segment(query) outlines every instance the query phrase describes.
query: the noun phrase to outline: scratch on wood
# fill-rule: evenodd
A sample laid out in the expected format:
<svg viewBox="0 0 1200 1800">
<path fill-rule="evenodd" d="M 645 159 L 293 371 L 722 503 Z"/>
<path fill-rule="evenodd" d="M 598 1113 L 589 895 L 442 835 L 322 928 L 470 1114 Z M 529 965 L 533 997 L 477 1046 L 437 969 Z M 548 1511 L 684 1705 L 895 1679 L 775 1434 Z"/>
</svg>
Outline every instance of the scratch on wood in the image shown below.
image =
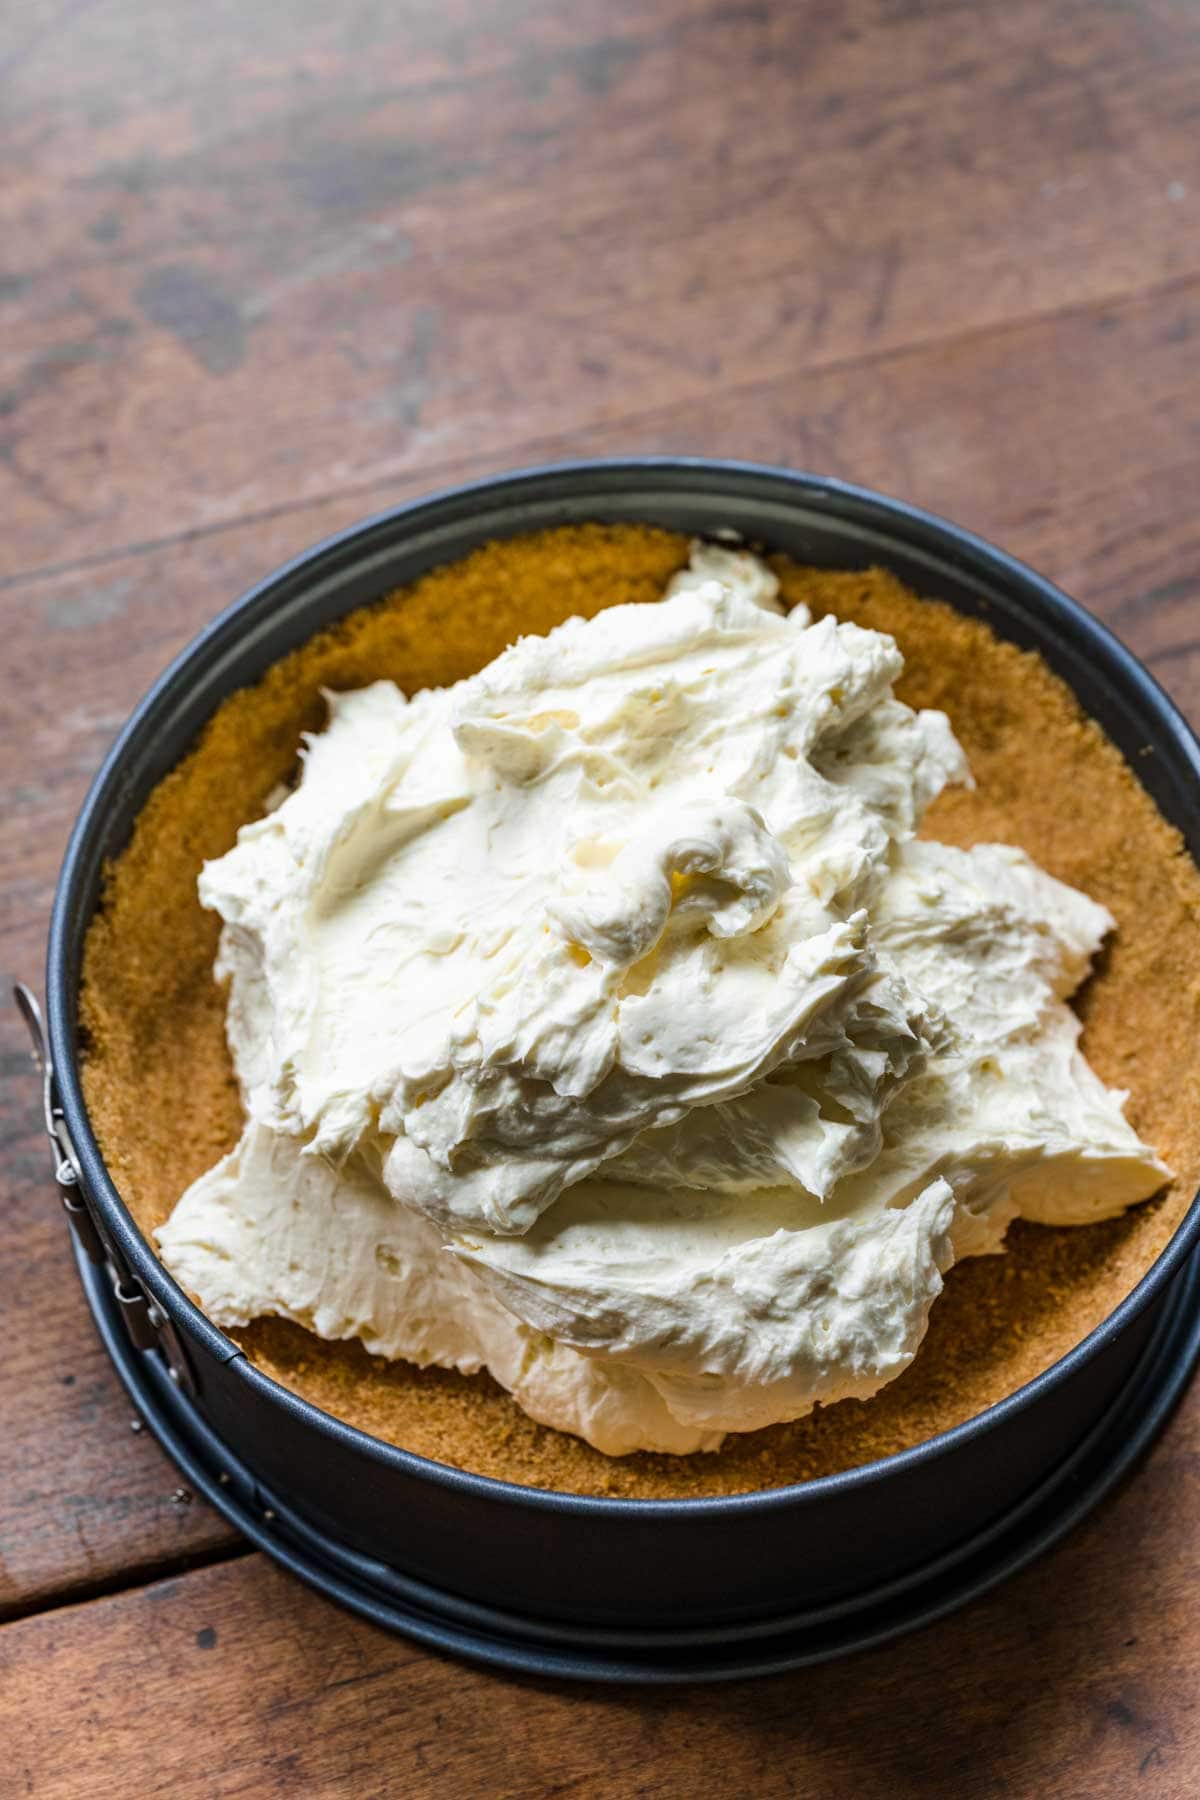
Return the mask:
<svg viewBox="0 0 1200 1800">
<path fill-rule="evenodd" d="M 902 247 L 899 239 L 893 235 L 884 246 L 878 260 L 876 288 L 866 323 L 866 332 L 871 339 L 878 337 L 887 320 L 902 262 Z"/>
<path fill-rule="evenodd" d="M 480 171 L 478 161 L 453 159 L 433 144 L 407 140 L 373 139 L 357 143 L 340 140 L 321 140 L 308 145 L 282 166 L 281 172 L 298 198 L 317 211 L 344 211 L 393 205 L 433 187 L 457 183 Z"/>
</svg>

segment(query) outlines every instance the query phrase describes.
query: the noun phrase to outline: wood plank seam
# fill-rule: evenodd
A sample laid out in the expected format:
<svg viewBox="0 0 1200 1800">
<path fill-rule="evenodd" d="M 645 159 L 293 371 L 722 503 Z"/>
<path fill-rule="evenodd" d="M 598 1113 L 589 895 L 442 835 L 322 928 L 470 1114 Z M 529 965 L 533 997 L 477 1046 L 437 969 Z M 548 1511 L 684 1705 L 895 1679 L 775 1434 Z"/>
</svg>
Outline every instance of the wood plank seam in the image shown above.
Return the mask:
<svg viewBox="0 0 1200 1800">
<path fill-rule="evenodd" d="M 134 1589 L 152 1586 L 159 1582 L 187 1576 L 225 1562 L 232 1562 L 257 1553 L 249 1540 L 240 1538 L 233 1543 L 185 1553 L 177 1556 L 131 1563 L 103 1577 L 66 1588 L 56 1593 L 35 1595 L 27 1602 L 0 1603 L 0 1630 L 32 1617 L 39 1617 L 66 1609 L 108 1599 Z"/>
<path fill-rule="evenodd" d="M 1200 286 L 1200 271 L 1167 278 L 1156 284 L 1029 312 L 1003 322 L 930 336 L 840 358 L 797 363 L 795 375 L 841 376 L 868 371 L 936 348 L 948 354 L 982 341 L 994 342 L 1027 329 L 1150 302 Z M 0 577 L 0 592 L 191 543 L 375 490 L 388 482 L 386 474 L 327 488 L 319 493 L 154 538 L 139 540 L 86 557 L 35 566 Z M 423 466 L 421 492 L 430 491 L 449 479 L 468 479 L 467 471 L 494 466 L 496 459 L 490 456 L 481 461 L 459 455 Z M 503 468 L 513 469 L 534 453 L 548 454 L 550 446 L 574 441 L 577 433 L 543 434 L 513 441 L 503 460 Z M 686 399 L 635 408 L 603 422 L 606 436 L 625 426 L 633 428 L 686 407 Z M 771 384 L 757 376 L 744 382 L 721 382 L 722 399 L 728 401 Z M 396 477 L 407 488 L 413 481 L 407 470 Z"/>
</svg>

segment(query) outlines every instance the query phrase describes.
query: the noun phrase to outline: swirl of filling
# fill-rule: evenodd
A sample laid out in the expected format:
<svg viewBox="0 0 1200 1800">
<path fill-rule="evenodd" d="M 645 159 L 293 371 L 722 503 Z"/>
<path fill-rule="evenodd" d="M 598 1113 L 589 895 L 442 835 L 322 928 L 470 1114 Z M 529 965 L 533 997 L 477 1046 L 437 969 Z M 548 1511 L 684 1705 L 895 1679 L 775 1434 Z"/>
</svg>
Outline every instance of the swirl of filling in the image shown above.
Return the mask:
<svg viewBox="0 0 1200 1800">
<path fill-rule="evenodd" d="M 775 577 L 747 552 L 699 544 L 658 605 L 620 606 L 516 644 L 468 681 L 406 697 L 389 682 L 329 697 L 329 724 L 306 743 L 299 785 L 200 875 L 200 899 L 224 919 L 217 976 L 228 983 L 227 1029 L 247 1115 L 241 1143 L 186 1191 L 158 1235 L 165 1262 L 222 1326 L 273 1313 L 392 1358 L 492 1373 L 535 1419 L 582 1435 L 602 1450 L 690 1452 L 849 1395 L 867 1397 L 910 1363 L 954 1257 L 995 1251 L 1014 1216 L 1067 1224 L 1108 1217 L 1152 1193 L 1168 1175 L 1082 1057 L 1069 1000 L 1113 922 L 1104 909 L 1005 846 L 959 850 L 914 836 L 929 800 L 970 773 L 944 714 L 910 710 L 891 691 L 903 661 L 889 636 L 778 607 Z"/>
</svg>

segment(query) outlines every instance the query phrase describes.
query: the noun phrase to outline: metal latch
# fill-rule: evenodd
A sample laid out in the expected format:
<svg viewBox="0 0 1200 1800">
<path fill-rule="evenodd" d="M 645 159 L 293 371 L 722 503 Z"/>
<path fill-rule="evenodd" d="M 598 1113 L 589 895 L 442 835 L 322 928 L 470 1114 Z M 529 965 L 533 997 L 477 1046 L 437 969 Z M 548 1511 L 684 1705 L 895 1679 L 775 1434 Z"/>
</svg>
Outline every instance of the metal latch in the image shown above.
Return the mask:
<svg viewBox="0 0 1200 1800">
<path fill-rule="evenodd" d="M 131 1340 L 137 1349 L 145 1350 L 162 1349 L 170 1379 L 189 1395 L 195 1395 L 196 1387 L 187 1353 L 173 1323 L 135 1278 L 128 1274 L 119 1280 L 114 1270 L 113 1277 L 114 1293 Z"/>
<path fill-rule="evenodd" d="M 32 1042 L 34 1059 L 41 1073 L 44 1123 L 54 1158 L 54 1179 L 73 1234 L 90 1262 L 99 1266 L 105 1259 L 104 1247 L 80 1189 L 78 1165 L 63 1115 L 56 1102 L 52 1071 L 41 1013 L 36 998 L 28 988 L 18 982 L 12 992 L 28 1028 Z"/>
<path fill-rule="evenodd" d="M 101 1231 L 83 1195 L 80 1168 L 61 1107 L 57 1101 L 52 1065 L 40 1007 L 31 989 L 18 982 L 12 992 L 29 1031 L 35 1061 L 41 1073 L 44 1123 L 54 1159 L 54 1180 L 74 1238 L 90 1263 L 107 1269 L 118 1306 L 131 1341 L 138 1350 L 162 1349 L 171 1379 L 184 1391 L 194 1396 L 197 1389 L 187 1353 L 174 1325 L 131 1273 L 117 1246 Z"/>
</svg>

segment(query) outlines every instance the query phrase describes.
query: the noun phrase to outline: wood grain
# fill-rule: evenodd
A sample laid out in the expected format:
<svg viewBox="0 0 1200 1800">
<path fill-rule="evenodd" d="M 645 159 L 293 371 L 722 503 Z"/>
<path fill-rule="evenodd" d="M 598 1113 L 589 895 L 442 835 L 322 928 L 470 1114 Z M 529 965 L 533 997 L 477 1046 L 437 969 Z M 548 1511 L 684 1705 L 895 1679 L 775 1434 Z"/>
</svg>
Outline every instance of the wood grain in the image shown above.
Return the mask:
<svg viewBox="0 0 1200 1800">
<path fill-rule="evenodd" d="M 843 7 L 732 0 L 492 0 L 243 7 L 230 0 L 29 0 L 0 17 L 0 623 L 0 973 L 37 979 L 53 877 L 85 784 L 128 709 L 171 654 L 222 604 L 277 562 L 366 512 L 452 479 L 547 456 L 655 451 L 761 456 L 864 481 L 945 512 L 1022 554 L 1107 618 L 1200 719 L 1200 99 L 1200 12 L 1187 0 L 855 0 Z M 238 1551 L 237 1539 L 203 1507 L 176 1502 L 177 1477 L 131 1415 L 94 1339 L 50 1191 L 23 1037 L 0 1013 L 0 1612 L 26 1615 L 0 1628 L 0 1794 L 416 1794 L 1193 1795 L 1200 1786 L 1195 1619 L 1200 1402 L 1193 1396 L 1142 1476 L 1052 1559 L 958 1619 L 845 1665 L 717 1693 L 576 1692 L 471 1673 L 353 1623 L 249 1555 L 145 1586 L 158 1573 Z"/>
<path fill-rule="evenodd" d="M 1165 1800 L 1194 1794 L 1200 1735 L 1194 1664 L 1200 1406 L 1194 1401 L 1135 1481 L 1049 1559 L 959 1615 L 898 1643 L 838 1664 L 729 1688 L 647 1691 L 578 1687 L 505 1677 L 449 1663 L 333 1609 L 257 1556 L 18 1623 L 0 1633 L 0 1737 L 13 1746 L 0 1792 L 86 1797 L 114 1791 L 212 1797 L 273 1795 L 531 1796 L 804 1796 L 806 1800 L 893 1800 L 910 1795 L 1030 1796 Z M 32 1738 L 19 1725 L 32 1714 L 43 1723 Z"/>
<path fill-rule="evenodd" d="M 67 32 L 23 33 L 0 150 L 10 175 L 0 211 L 13 258 L 0 360 L 0 491 L 12 570 L 35 568 L 353 487 L 429 475 L 481 452 L 501 462 L 551 433 L 587 434 L 751 380 L 790 387 L 814 369 L 1130 293 L 1200 272 L 1200 135 L 1195 128 L 1200 29 L 1192 10 L 1016 0 L 913 6 L 878 1 L 845 7 L 585 0 L 566 17 L 552 0 L 389 9 L 361 0 L 333 11 L 305 0 L 274 30 L 252 9 L 170 0 L 149 29 L 129 1 L 80 11 Z"/>
</svg>

